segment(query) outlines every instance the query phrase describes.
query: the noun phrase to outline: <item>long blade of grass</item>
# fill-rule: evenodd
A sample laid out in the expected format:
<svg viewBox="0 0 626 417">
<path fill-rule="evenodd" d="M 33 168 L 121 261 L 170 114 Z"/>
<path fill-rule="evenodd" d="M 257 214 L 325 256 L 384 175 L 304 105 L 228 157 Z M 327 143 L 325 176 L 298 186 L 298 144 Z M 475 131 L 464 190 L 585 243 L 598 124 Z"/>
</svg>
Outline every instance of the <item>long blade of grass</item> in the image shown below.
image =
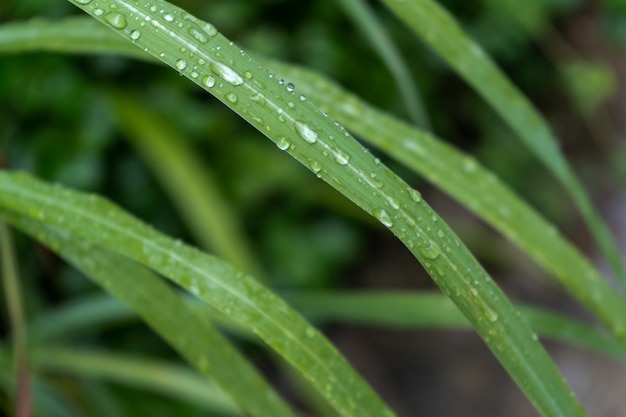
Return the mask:
<svg viewBox="0 0 626 417">
<path fill-rule="evenodd" d="M 117 118 L 127 140 L 131 142 L 152 170 L 168 193 L 194 235 L 201 244 L 245 271 L 260 278 L 263 276 L 231 207 L 208 169 L 187 145 L 177 132 L 163 120 L 145 108 L 136 100 L 117 91 L 111 97 Z"/>
<path fill-rule="evenodd" d="M 442 295 L 433 293 L 355 292 L 330 292 L 308 293 L 290 292 L 284 297 L 296 310 L 315 323 L 333 322 L 412 329 L 472 329 L 471 325 L 449 299 Z M 85 331 L 95 332 L 99 329 L 130 322 L 136 319 L 134 312 L 117 300 L 108 296 L 98 295 L 76 300 L 35 320 L 29 328 L 31 336 L 41 343 L 49 343 Z M 522 305 L 517 308 L 527 319 L 533 330 L 543 338 L 560 341 L 589 349 L 626 361 L 626 348 L 613 338 L 581 322 L 544 309 Z M 209 317 L 220 326 L 233 331 L 232 323 L 217 315 L 203 303 L 187 300 L 201 314 Z M 238 336 L 250 335 L 239 331 Z"/>
<path fill-rule="evenodd" d="M 62 238 L 68 236 L 63 254 L 68 257 L 68 251 L 83 249 L 80 254 L 72 254 L 72 263 L 85 259 L 91 262 L 81 266 L 87 268 L 101 260 L 93 270 L 89 270 L 89 277 L 102 273 L 101 283 L 111 292 L 114 288 L 105 286 L 116 275 L 106 268 L 134 265 L 118 257 L 112 262 L 93 257 L 98 252 L 86 241 L 78 240 L 82 246 L 77 246 L 75 239 L 79 236 L 149 266 L 188 290 L 256 334 L 304 374 L 331 404 L 346 415 L 378 416 L 393 415 L 333 346 L 319 333 L 286 304 L 256 281 L 224 262 L 161 234 L 130 216 L 112 204 L 95 196 L 88 196 L 56 186 L 49 186 L 21 174 L 0 173 L 0 215 L 57 249 Z M 179 331 L 191 333 L 188 337 L 168 341 L 172 343 L 189 343 L 189 338 L 205 334 L 206 330 L 199 325 L 188 321 L 191 317 L 181 321 L 170 312 L 179 311 L 185 306 L 179 296 L 172 301 L 183 305 L 167 306 L 162 296 L 146 298 L 152 308 L 157 308 L 172 327 L 167 334 Z M 132 276 L 132 281 L 121 280 L 121 284 L 132 286 L 126 291 L 117 293 L 118 297 L 143 297 L 143 292 L 137 291 L 135 273 L 122 273 L 121 277 Z M 244 379 L 228 365 L 230 376 L 243 392 L 252 393 L 265 397 L 268 391 L 253 387 L 243 388 Z M 199 351 L 187 358 L 201 370 L 206 370 L 206 351 Z M 50 229 L 46 224 L 63 229 L 63 234 Z M 250 400 L 252 406 L 258 399 Z M 278 415 L 272 412 L 264 415 Z"/>
<path fill-rule="evenodd" d="M 105 9 L 98 3 L 73 0 L 75 4 L 209 91 L 298 160 L 392 230 L 412 251 L 436 282 L 459 307 L 535 406 L 545 415 L 585 415 L 547 354 L 536 340 L 526 322 L 520 318 L 512 305 L 445 223 L 423 202 L 418 194 L 372 156 L 340 127 L 336 125 L 289 86 L 285 90 L 256 63 L 209 25 L 200 21 L 166 2 L 150 3 L 116 0 Z M 348 402 L 348 408 L 334 403 L 340 412 L 349 414 L 353 411 Z"/>
<path fill-rule="evenodd" d="M 302 92 L 315 104 L 364 140 L 378 147 L 423 176 L 501 232 L 520 247 L 540 265 L 553 274 L 585 305 L 600 317 L 621 340 L 625 339 L 623 334 L 626 327 L 626 303 L 605 283 L 603 278 L 593 266 L 578 250 L 559 234 L 553 226 L 474 159 L 425 132 L 414 129 L 402 122 L 379 111 L 318 73 L 302 68 L 273 61 L 264 61 L 265 64 L 283 77 L 294 81 Z M 41 27 L 43 44 L 30 43 L 20 51 L 41 50 L 48 42 L 58 46 L 57 52 L 80 52 L 88 47 L 78 38 L 56 35 L 64 32 L 56 28 L 47 33 L 50 23 Z M 115 49 L 122 39 L 99 25 L 92 25 L 91 32 L 102 32 L 97 38 L 105 40 L 107 32 L 111 43 L 109 51 L 125 55 L 125 48 Z M 73 25 L 77 23 L 73 19 L 57 23 L 61 27 L 69 26 L 67 33 L 74 34 Z M 80 26 L 86 26 L 85 22 L 80 22 Z M 13 39 L 20 45 L 20 39 Z M 0 27 L 0 40 L 3 31 Z"/>
<path fill-rule="evenodd" d="M 49 346 L 44 349 L 40 349 L 34 352 L 34 364 L 40 372 L 57 371 L 78 376 L 104 381 L 110 381 L 125 385 L 155 392 L 188 404 L 195 404 L 208 411 L 229 415 L 242 415 L 238 407 L 220 390 L 199 374 L 179 365 L 156 360 L 150 360 L 143 357 L 139 358 L 105 352 L 96 352 L 59 347 Z"/>
<path fill-rule="evenodd" d="M 145 321 L 191 364 L 218 384 L 245 412 L 258 417 L 270 415 L 289 417 L 295 416 L 289 408 L 271 388 L 262 377 L 231 345 L 226 339 L 215 330 L 209 321 L 196 314 L 166 283 L 144 268 L 120 255 L 101 248 L 73 234 L 71 230 L 63 230 L 9 211 L 5 211 L 2 215 L 7 218 L 15 225 L 55 250 L 96 282 L 136 311 Z"/>
<path fill-rule="evenodd" d="M 490 224 L 519 246 L 539 264 L 556 276 L 580 301 L 599 316 L 622 341 L 626 327 L 626 303 L 616 295 L 589 261 L 572 245 L 557 232 L 554 227 L 475 160 L 425 132 L 414 129 L 374 108 L 318 73 L 302 68 L 273 61 L 262 62 L 287 79 L 295 81 L 299 89 L 315 104 L 364 140 L 375 145 L 426 178 Z M 48 33 L 49 24 L 42 25 L 43 44 L 30 43 L 20 51 L 40 50 L 49 42 L 59 47 L 55 51 L 78 52 L 89 47 L 73 36 L 75 23 L 74 19 L 56 23 L 63 27 L 68 26 L 69 37 L 57 35 L 64 32 L 54 28 Z M 125 55 L 127 49 L 114 46 L 124 40 L 110 32 L 110 51 Z M 91 32 L 104 32 L 97 35 L 99 39 L 105 39 L 109 31 L 100 26 L 92 25 Z M 80 26 L 86 26 L 85 22 L 80 22 Z M 14 39 L 19 44 L 23 43 L 18 39 Z M 3 31 L 0 27 L 0 40 Z"/>
<path fill-rule="evenodd" d="M 610 286 L 589 260 L 570 243 L 545 219 L 501 181 L 470 156 L 466 155 L 426 132 L 417 130 L 402 122 L 381 112 L 317 73 L 272 61 L 266 64 L 282 75 L 296 82 L 314 103 L 364 140 L 378 147 L 430 181 L 502 233 L 555 277 L 588 308 L 596 314 L 620 340 L 626 344 L 626 303 Z"/>
<path fill-rule="evenodd" d="M 431 130 L 432 127 L 426 111 L 418 88 L 409 69 L 385 28 L 378 20 L 370 5 L 365 0 L 341 0 L 337 2 L 345 9 L 346 13 L 354 22 L 375 50 L 387 67 L 395 79 L 399 93 L 402 97 L 413 122 L 427 130 Z"/>
<path fill-rule="evenodd" d="M 621 284 L 622 290 L 626 290 L 626 270 L 618 246 L 606 225 L 593 206 L 583 187 L 558 147 L 558 143 L 546 122 L 523 95 L 498 68 L 478 44 L 471 40 L 452 16 L 433 0 L 382 0 L 402 20 L 416 32 L 427 44 L 447 61 L 491 106 L 511 127 L 524 143 L 545 165 L 563 185 L 568 190 L 583 216 L 599 247 Z"/>
<path fill-rule="evenodd" d="M 13 402 L 15 417 L 29 417 L 32 412 L 30 378 L 30 367 L 27 349 L 27 333 L 22 300 L 22 293 L 20 289 L 18 268 L 11 230 L 4 222 L 0 220 L 0 261 L 3 287 L 13 341 L 14 359 L 14 369 L 16 381 Z"/>
<path fill-rule="evenodd" d="M 471 329 L 470 324 L 450 300 L 442 295 L 433 293 L 355 292 L 322 292 L 320 293 L 295 293 L 287 295 L 287 300 L 306 316 L 315 321 L 328 321 L 399 328 L 460 329 Z M 609 336 L 570 318 L 547 310 L 526 306 L 520 306 L 519 310 L 528 320 L 531 326 L 540 336 L 573 344 L 610 355 L 623 361 L 626 360 L 626 348 Z"/>
</svg>

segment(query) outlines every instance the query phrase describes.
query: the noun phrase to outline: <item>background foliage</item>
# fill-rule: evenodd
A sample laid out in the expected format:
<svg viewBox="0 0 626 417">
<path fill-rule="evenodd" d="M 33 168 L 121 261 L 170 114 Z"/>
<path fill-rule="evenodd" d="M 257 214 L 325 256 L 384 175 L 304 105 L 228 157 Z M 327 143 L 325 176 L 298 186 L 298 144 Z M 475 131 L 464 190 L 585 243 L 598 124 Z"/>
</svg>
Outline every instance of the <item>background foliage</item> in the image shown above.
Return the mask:
<svg viewBox="0 0 626 417">
<path fill-rule="evenodd" d="M 141 103 L 202 157 L 204 174 L 225 194 L 251 243 L 267 283 L 278 291 L 362 288 L 411 289 L 431 287 L 430 280 L 385 232 L 353 205 L 260 137 L 258 133 L 214 99 L 168 69 L 143 62 L 107 56 L 65 56 L 39 53 L 0 58 L 0 153 L 5 164 L 72 187 L 104 195 L 167 234 L 206 247 L 188 227 L 149 163 L 131 142 L 121 116 L 115 112 L 111 96 L 121 91 Z M 621 137 L 625 126 L 618 110 L 624 99 L 619 99 L 626 13 L 617 1 L 590 4 L 574 0 L 534 0 L 523 5 L 503 0 L 484 0 L 478 3 L 451 0 L 443 2 L 553 123 L 563 147 L 582 179 L 605 211 L 624 210 L 626 152 Z M 380 108 L 409 120 L 409 115 L 393 77 L 338 2 L 271 0 L 206 2 L 182 0 L 175 4 L 212 22 L 231 39 L 248 50 L 319 70 Z M 486 105 L 377 1 L 372 6 L 404 56 L 421 94 L 435 133 L 476 156 L 584 248 L 589 240 L 563 191 L 519 143 Z M 391 168 L 423 193 L 497 279 L 521 300 L 573 308 L 559 291 L 547 285 L 538 290 L 523 282 L 528 274 L 541 275 L 531 263 L 460 208 L 403 167 L 380 156 Z M 370 362 L 385 361 L 374 355 L 397 354 L 395 343 L 415 349 L 416 339 L 439 343 L 440 334 L 400 334 L 403 342 L 373 343 L 372 350 L 354 346 L 370 340 L 351 327 L 331 327 L 330 334 L 372 382 L 397 408 L 411 414 L 454 415 L 441 400 L 425 406 L 405 399 L 424 386 L 417 378 Z M 78 297 L 94 295 L 100 291 L 47 251 L 20 236 L 17 242 L 27 318 L 36 318 Z M 135 415 L 201 414 L 198 407 L 110 384 L 88 384 L 88 395 L 71 389 L 81 381 L 61 375 L 59 384 L 70 396 L 74 410 L 92 415 L 85 395 L 114 402 L 109 408 Z M 65 336 L 75 344 L 165 358 L 175 357 L 169 348 L 142 325 L 134 323 Z M 40 16 L 58 18 L 80 13 L 67 1 L 9 0 L 0 4 L 0 24 Z M 287 387 L 287 377 L 275 360 L 244 339 L 240 345 L 274 380 Z M 469 404 L 490 403 L 491 395 L 467 393 Z M 391 378 L 374 373 L 387 372 L 407 380 L 403 383 L 389 383 Z M 489 410 L 476 405 L 476 415 L 498 411 L 496 400 Z M 450 374 L 440 368 L 429 375 L 436 380 Z M 427 366 L 424 359 L 412 359 L 418 372 Z M 464 336 L 448 336 L 460 344 L 468 343 Z M 407 275 L 422 275 L 423 279 L 409 282 Z M 402 361 L 389 360 L 389 366 L 401 367 Z M 466 374 L 472 380 L 483 368 Z M 514 399 L 502 406 L 509 410 Z"/>
</svg>

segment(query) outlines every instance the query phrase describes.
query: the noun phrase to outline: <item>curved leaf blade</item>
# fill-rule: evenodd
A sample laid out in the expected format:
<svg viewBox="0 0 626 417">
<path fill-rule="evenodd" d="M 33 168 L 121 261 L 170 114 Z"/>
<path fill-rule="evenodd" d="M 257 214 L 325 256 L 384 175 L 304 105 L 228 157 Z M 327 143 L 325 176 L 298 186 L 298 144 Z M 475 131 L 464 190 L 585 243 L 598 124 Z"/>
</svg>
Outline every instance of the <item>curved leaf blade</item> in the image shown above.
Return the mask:
<svg viewBox="0 0 626 417">
<path fill-rule="evenodd" d="M 86 240 L 81 239 L 70 231 L 55 228 L 39 220 L 34 220 L 10 211 L 2 211 L 2 216 L 43 243 L 52 248 L 81 270 L 90 278 L 128 305 L 190 363 L 203 373 L 211 378 L 230 395 L 248 414 L 260 417 L 270 415 L 295 417 L 290 409 L 260 375 L 207 320 L 198 315 L 184 300 L 159 278 L 139 265 L 114 252 L 101 248 Z"/>
<path fill-rule="evenodd" d="M 626 269 L 617 245 L 610 231 L 594 207 L 581 184 L 558 147 L 558 142 L 545 121 L 529 102 L 498 68 L 478 44 L 472 41 L 450 14 L 433 0 L 382 0 L 386 5 L 403 21 L 417 33 L 427 44 L 447 61 L 491 106 L 511 127 L 525 144 L 545 165 L 569 192 L 595 238 L 598 245 L 622 285 L 622 290 L 626 290 Z"/>
</svg>

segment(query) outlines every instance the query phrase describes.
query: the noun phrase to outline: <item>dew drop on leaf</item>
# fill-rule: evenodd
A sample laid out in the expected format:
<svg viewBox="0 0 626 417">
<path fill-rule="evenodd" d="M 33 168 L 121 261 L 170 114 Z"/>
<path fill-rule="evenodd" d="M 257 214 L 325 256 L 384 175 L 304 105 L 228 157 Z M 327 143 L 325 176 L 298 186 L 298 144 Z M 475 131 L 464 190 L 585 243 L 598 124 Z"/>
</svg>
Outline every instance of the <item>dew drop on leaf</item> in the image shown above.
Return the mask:
<svg viewBox="0 0 626 417">
<path fill-rule="evenodd" d="M 290 143 L 287 138 L 283 137 L 285 136 L 281 136 L 277 139 L 276 144 L 276 145 L 280 150 L 284 150 L 283 151 L 288 149 L 290 145 Z"/>
<path fill-rule="evenodd" d="M 93 14 L 96 16 L 102 16 L 104 14 L 104 10 L 101 8 L 96 8 L 95 10 L 94 8 Z"/>
<path fill-rule="evenodd" d="M 413 201 L 417 202 L 421 202 L 422 198 L 421 193 L 416 190 L 412 189 L 410 193 L 410 195 Z"/>
<path fill-rule="evenodd" d="M 244 83 L 243 78 L 235 71 L 231 68 L 225 65 L 218 62 L 210 62 L 210 68 L 214 73 L 218 75 L 226 81 L 233 85 L 238 86 Z"/>
<path fill-rule="evenodd" d="M 176 69 L 180 70 L 184 70 L 187 66 L 187 64 L 185 60 L 179 59 L 175 62 L 175 65 Z"/>
<path fill-rule="evenodd" d="M 335 154 L 335 158 L 338 164 L 341 165 L 346 165 L 348 164 L 350 159 L 350 155 L 340 150 L 337 150 Z"/>
<path fill-rule="evenodd" d="M 231 92 L 226 95 L 226 99 L 230 102 L 234 104 L 238 102 L 238 98 L 237 95 Z"/>
<path fill-rule="evenodd" d="M 293 83 L 289 83 L 286 85 L 286 89 L 290 92 L 293 92 L 295 89 L 295 85 Z"/>
<path fill-rule="evenodd" d="M 132 30 L 130 34 L 130 39 L 132 40 L 136 40 L 140 38 L 141 34 L 139 30 Z"/>
<path fill-rule="evenodd" d="M 124 29 L 127 25 L 127 21 L 124 15 L 123 15 L 119 13 L 113 13 L 111 12 L 106 14 L 103 18 L 104 20 L 112 26 L 117 29 Z"/>
<path fill-rule="evenodd" d="M 214 77 L 210 76 L 204 76 L 201 81 L 203 85 L 209 88 L 211 88 L 215 85 L 216 81 Z"/>
<path fill-rule="evenodd" d="M 388 227 L 392 227 L 393 225 L 393 221 L 391 217 L 387 211 L 383 209 L 374 209 L 372 213 L 376 219 L 378 219 L 384 226 Z"/>
<path fill-rule="evenodd" d="M 211 37 L 215 36 L 218 32 L 216 28 L 212 24 L 208 23 L 205 23 L 204 27 L 204 31 Z"/>
<path fill-rule="evenodd" d="M 435 243 L 431 241 L 430 241 L 427 246 L 423 247 L 421 250 L 422 255 L 427 259 L 429 259 L 433 260 L 439 257 L 441 253 L 439 246 Z"/>
<path fill-rule="evenodd" d="M 306 124 L 296 120 L 295 124 L 295 128 L 298 134 L 308 143 L 312 144 L 316 142 L 318 138 L 318 134 L 310 127 Z"/>
<path fill-rule="evenodd" d="M 188 30 L 188 31 L 198 42 L 203 43 L 203 44 L 208 42 L 208 37 L 205 32 L 199 29 L 192 25 L 191 24 Z"/>
<path fill-rule="evenodd" d="M 84 5 L 88 4 L 93 0 L 76 0 L 74 1 L 78 4 Z"/>
</svg>

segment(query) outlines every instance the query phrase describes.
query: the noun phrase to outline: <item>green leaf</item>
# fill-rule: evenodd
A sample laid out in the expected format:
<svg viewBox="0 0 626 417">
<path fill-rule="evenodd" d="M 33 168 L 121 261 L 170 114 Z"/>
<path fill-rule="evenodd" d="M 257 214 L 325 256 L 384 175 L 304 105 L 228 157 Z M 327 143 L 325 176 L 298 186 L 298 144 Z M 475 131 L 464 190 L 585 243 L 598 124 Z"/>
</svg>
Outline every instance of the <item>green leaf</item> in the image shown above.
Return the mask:
<svg viewBox="0 0 626 417">
<path fill-rule="evenodd" d="M 471 40 L 451 15 L 433 0 L 382 0 L 396 15 L 415 31 L 428 45 L 440 55 L 458 72 L 461 77 L 475 89 L 510 126 L 523 142 L 545 165 L 563 185 L 568 190 L 594 236 L 600 248 L 622 285 L 622 290 L 626 290 L 626 269 L 616 243 L 609 230 L 593 206 L 584 189 L 558 147 L 557 141 L 546 122 L 530 103 L 497 67 L 480 46 Z"/>
<path fill-rule="evenodd" d="M 147 359 L 143 357 L 133 357 L 107 352 L 88 351 L 51 346 L 34 351 L 34 364 L 39 372 L 62 372 L 92 379 L 114 382 L 156 392 L 171 398 L 190 404 L 195 404 L 209 411 L 230 415 L 242 415 L 237 406 L 221 391 L 199 374 L 181 366 L 161 361 Z"/>
<path fill-rule="evenodd" d="M 76 250 L 76 236 L 81 237 L 151 267 L 172 280 L 256 334 L 308 378 L 321 394 L 345 416 L 393 415 L 340 354 L 326 339 L 286 304 L 256 281 L 228 264 L 157 232 L 101 198 L 68 190 L 58 186 L 50 186 L 24 175 L 0 172 L 0 213 L 6 218 L 24 228 L 41 240 L 51 239 L 49 243 L 52 248 L 60 250 L 59 239 L 66 235 L 68 246 L 61 251 Z M 122 258 L 96 264 L 95 251 L 85 240 L 83 251 L 72 256 L 73 263 L 85 259 L 86 263 L 82 267 L 94 267 L 89 272 L 90 277 L 102 272 L 101 283 L 111 292 L 117 287 L 106 285 L 115 277 L 134 276 L 132 282 L 118 278 L 120 284 L 130 285 L 131 289 L 116 293 L 120 297 L 140 297 L 153 314 L 160 313 L 169 326 L 167 335 L 183 330 L 189 336 L 167 339 L 171 344 L 180 344 L 179 350 L 188 347 L 191 340 L 208 333 L 206 328 L 197 323 L 190 322 L 191 316 L 182 321 L 178 319 L 178 312 L 186 306 L 178 296 L 171 299 L 179 305 L 167 306 L 163 295 L 146 297 L 138 288 L 135 272 L 117 275 L 107 272 L 107 268 L 133 265 Z M 253 387 L 243 388 L 248 379 L 240 378 L 241 372 L 233 371 L 227 359 L 223 359 L 225 378 L 231 376 L 233 385 L 227 391 L 238 389 L 249 394 L 255 392 L 255 399 L 248 400 L 250 408 L 267 395 L 267 391 Z M 208 355 L 220 355 L 217 351 L 203 349 L 185 357 L 201 370 L 207 371 Z M 59 228 L 64 232 L 47 235 L 51 229 L 43 226 L 47 224 Z M 220 362 L 211 362 L 212 372 L 219 368 Z M 272 412 L 264 415 L 278 415 Z"/>
<path fill-rule="evenodd" d="M 548 222 L 495 176 L 483 167 L 472 157 L 464 154 L 429 133 L 417 130 L 406 124 L 379 111 L 317 73 L 272 61 L 266 63 L 281 75 L 295 81 L 314 103 L 364 140 L 376 146 L 427 179 L 498 230 L 555 277 L 588 308 L 596 314 L 626 346 L 626 301 L 616 293 L 588 259 L 569 242 Z"/>
<path fill-rule="evenodd" d="M 584 415 L 550 359 L 535 339 L 531 330 L 515 309 L 445 223 L 422 201 L 420 196 L 366 151 L 340 127 L 328 119 L 297 92 L 282 86 L 275 79 L 216 31 L 214 27 L 198 21 L 183 11 L 163 2 L 151 12 L 150 5 L 132 1 L 114 1 L 116 8 L 104 10 L 94 2 L 81 6 L 97 18 L 209 91 L 306 166 L 392 230 L 413 252 L 437 283 L 464 313 L 501 362 L 541 412 L 547 415 Z M 350 407 L 348 403 L 337 408 L 346 415 Z M 101 235 L 111 239 L 111 230 L 102 231 Z M 138 253 L 139 243 L 133 239 L 134 250 Z M 173 264 L 164 272 L 174 274 Z M 164 257 L 164 248 L 160 247 L 158 252 Z"/>
<path fill-rule="evenodd" d="M 413 122 L 427 130 L 431 130 L 431 125 L 417 86 L 404 60 L 383 25 L 379 23 L 376 15 L 365 0 L 341 0 L 337 2 L 345 9 L 347 15 L 352 19 L 363 35 L 373 47 L 387 67 L 395 79 L 398 90 L 404 101 Z"/>
<path fill-rule="evenodd" d="M 399 328 L 461 329 L 471 329 L 470 324 L 450 300 L 439 294 L 432 293 L 378 292 L 342 292 L 296 293 L 287 295 L 287 300 L 306 316 L 315 321 L 328 321 Z M 626 348 L 609 336 L 579 322 L 550 311 L 522 305 L 519 310 L 527 319 L 532 328 L 542 337 L 574 344 L 608 354 L 626 362 Z"/>
<path fill-rule="evenodd" d="M 209 321 L 196 314 L 166 283 L 144 268 L 118 254 L 99 247 L 88 241 L 81 239 L 70 230 L 52 227 L 41 220 L 34 220 L 11 211 L 3 211 L 3 216 L 66 258 L 89 277 L 132 308 L 159 334 L 187 360 L 203 373 L 210 377 L 248 413 L 258 417 L 270 415 L 293 417 L 291 410 L 270 387 L 259 373 L 214 329 Z M 94 228 L 83 223 L 84 230 L 94 230 Z M 69 217 L 68 222 L 77 221 Z"/>
</svg>

